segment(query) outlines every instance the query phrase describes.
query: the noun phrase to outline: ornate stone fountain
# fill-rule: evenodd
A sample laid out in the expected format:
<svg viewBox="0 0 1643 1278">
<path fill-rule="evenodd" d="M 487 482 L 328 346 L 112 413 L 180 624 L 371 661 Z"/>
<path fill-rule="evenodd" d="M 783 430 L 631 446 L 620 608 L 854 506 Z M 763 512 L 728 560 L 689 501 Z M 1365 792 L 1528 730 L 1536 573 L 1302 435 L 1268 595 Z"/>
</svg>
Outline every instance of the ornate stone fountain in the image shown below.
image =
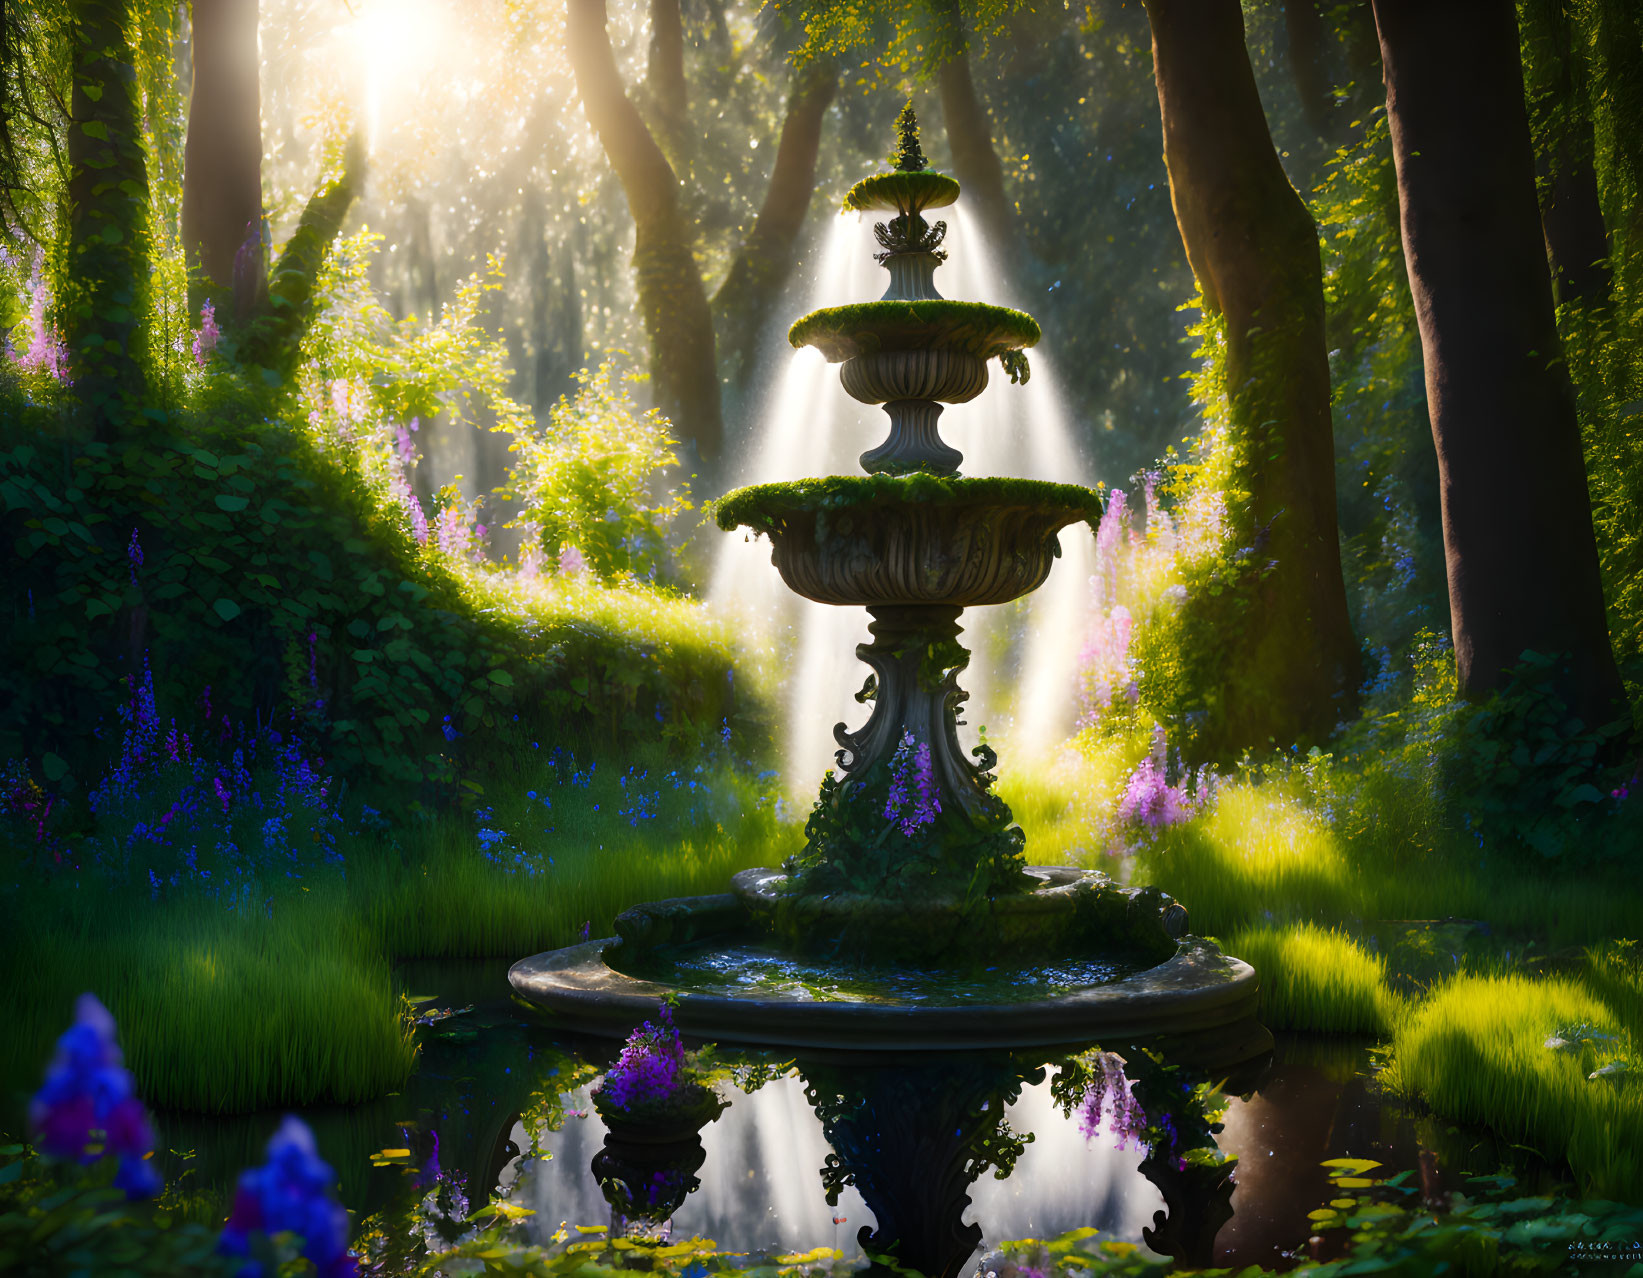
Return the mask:
<svg viewBox="0 0 1643 1278">
<path fill-rule="evenodd" d="M 816 310 L 793 324 L 789 339 L 840 363 L 843 388 L 859 401 L 885 406 L 889 436 L 860 458 L 864 473 L 741 488 L 719 501 L 717 523 L 770 537 L 773 561 L 791 590 L 821 603 L 868 608 L 872 640 L 856 650 L 871 672 L 856 699 L 872 707 L 863 727 L 836 726 L 838 769 L 825 777 L 803 841 L 777 869 L 744 870 L 726 894 L 642 904 L 616 919 L 616 936 L 521 960 L 509 974 L 517 994 L 573 1027 L 622 1034 L 672 992 L 679 1026 L 702 1037 L 779 1045 L 885 1051 L 1064 1045 L 1111 1037 L 1160 1040 L 1211 1068 L 1259 1053 L 1271 1040 L 1254 1022 L 1255 972 L 1186 930 L 1186 910 L 1155 888 L 1122 889 L 1096 871 L 1026 865 L 1024 835 L 992 787 L 996 755 L 984 742 L 966 755 L 957 736 L 966 695 L 957 682 L 970 657 L 958 641 L 963 608 L 1009 602 L 1040 587 L 1060 552 L 1058 532 L 1100 519 L 1099 495 L 1079 486 L 1009 478 L 961 478 L 962 455 L 939 435 L 942 407 L 980 395 L 995 357 L 1012 381 L 1025 381 L 1039 327 L 1030 316 L 1000 306 L 941 298 L 934 281 L 946 225 L 922 216 L 957 200 L 958 182 L 927 169 L 909 106 L 894 170 L 865 178 L 847 193 L 845 210 L 893 214 L 874 228 L 891 285 L 880 300 Z"/>
</svg>

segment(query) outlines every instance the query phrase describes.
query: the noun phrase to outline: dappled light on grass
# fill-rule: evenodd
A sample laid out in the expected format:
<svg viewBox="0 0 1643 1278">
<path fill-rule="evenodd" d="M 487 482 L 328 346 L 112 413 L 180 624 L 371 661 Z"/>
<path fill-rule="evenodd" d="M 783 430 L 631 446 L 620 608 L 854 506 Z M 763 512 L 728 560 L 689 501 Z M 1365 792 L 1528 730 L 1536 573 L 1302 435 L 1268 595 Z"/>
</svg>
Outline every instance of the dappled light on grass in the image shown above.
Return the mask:
<svg viewBox="0 0 1643 1278">
<path fill-rule="evenodd" d="M 1253 965 L 1261 977 L 1259 1016 L 1267 1023 L 1292 1030 L 1356 1034 L 1387 1034 L 1397 1015 L 1397 999 L 1386 987 L 1386 960 L 1343 933 L 1305 923 L 1283 927 L 1242 928 L 1225 938 L 1227 950 Z"/>
<path fill-rule="evenodd" d="M 1422 1096 L 1437 1112 L 1456 1119 L 1488 1123 L 1499 1135 L 1528 1143 L 1550 1159 L 1566 1158 L 1591 1195 L 1636 1202 L 1643 1191 L 1643 1074 L 1637 1067 L 1637 1040 L 1622 1029 L 1610 1008 L 1575 981 L 1560 978 L 1533 980 L 1520 976 L 1461 976 L 1434 991 L 1424 1003 L 1412 1009 L 1383 1080 L 1393 1091 Z M 1628 1062 L 1625 1070 L 1591 1076 L 1616 1061 Z"/>
</svg>

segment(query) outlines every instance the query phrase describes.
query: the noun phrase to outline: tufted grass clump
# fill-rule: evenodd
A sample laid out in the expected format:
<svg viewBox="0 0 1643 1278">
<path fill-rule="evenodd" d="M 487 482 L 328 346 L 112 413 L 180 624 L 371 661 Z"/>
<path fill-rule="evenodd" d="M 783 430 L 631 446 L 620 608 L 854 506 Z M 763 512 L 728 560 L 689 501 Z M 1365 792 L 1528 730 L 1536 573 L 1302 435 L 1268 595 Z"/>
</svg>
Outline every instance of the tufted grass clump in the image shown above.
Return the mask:
<svg viewBox="0 0 1643 1278">
<path fill-rule="evenodd" d="M 94 989 L 118 1020 L 129 1063 L 145 1099 L 157 1107 L 233 1113 L 272 1104 L 356 1103 L 400 1086 L 415 1064 L 416 1044 L 407 1006 L 395 987 L 388 958 L 333 893 L 289 893 L 231 911 L 203 897 L 140 903 L 129 894 L 37 892 L 28 911 L 10 911 L 7 970 L 32 972 L 3 1001 L 8 1030 L 0 1055 L 0 1077 L 26 1086 L 38 1073 L 77 993 Z"/>
<path fill-rule="evenodd" d="M 1643 1200 L 1643 1075 L 1636 1063 L 1637 1044 L 1607 1004 L 1577 981 L 1561 978 L 1534 980 L 1516 974 L 1499 976 L 1462 975 L 1433 991 L 1398 1028 L 1392 1061 L 1381 1079 L 1391 1091 L 1422 1098 L 1444 1117 L 1487 1124 L 1501 1137 L 1531 1145 L 1548 1158 L 1566 1160 L 1590 1196 L 1635 1202 Z M 1630 1067 L 1611 1076 L 1589 1077 L 1595 1071 L 1618 1061 L 1627 1061 Z M 1560 1036 L 1566 1046 L 1547 1045 Z"/>
<path fill-rule="evenodd" d="M 1318 1032 L 1384 1035 L 1390 1031 L 1399 1013 L 1399 1001 L 1386 985 L 1386 958 L 1370 952 L 1348 934 L 1307 923 L 1246 928 L 1226 937 L 1226 950 L 1253 965 L 1260 975 L 1260 1019 L 1271 1028 Z"/>
</svg>

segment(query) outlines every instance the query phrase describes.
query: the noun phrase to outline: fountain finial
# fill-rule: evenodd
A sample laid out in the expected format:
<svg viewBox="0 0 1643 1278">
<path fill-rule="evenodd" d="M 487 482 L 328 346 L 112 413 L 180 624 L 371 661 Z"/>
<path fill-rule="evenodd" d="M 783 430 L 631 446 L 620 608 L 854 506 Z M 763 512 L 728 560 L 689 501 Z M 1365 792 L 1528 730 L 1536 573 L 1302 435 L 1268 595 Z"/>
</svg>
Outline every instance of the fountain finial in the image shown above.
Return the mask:
<svg viewBox="0 0 1643 1278">
<path fill-rule="evenodd" d="M 917 120 L 910 97 L 897 117 L 898 147 L 890 158 L 895 170 L 901 172 L 921 172 L 929 170 L 928 163 L 920 145 Z"/>
</svg>

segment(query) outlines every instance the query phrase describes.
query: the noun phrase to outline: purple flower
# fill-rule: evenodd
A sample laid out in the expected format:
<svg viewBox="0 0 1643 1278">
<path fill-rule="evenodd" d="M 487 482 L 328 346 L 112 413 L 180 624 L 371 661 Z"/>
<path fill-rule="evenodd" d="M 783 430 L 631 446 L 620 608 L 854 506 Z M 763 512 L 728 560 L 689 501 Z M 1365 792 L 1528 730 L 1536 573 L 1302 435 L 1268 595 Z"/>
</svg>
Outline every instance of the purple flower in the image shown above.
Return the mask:
<svg viewBox="0 0 1643 1278">
<path fill-rule="evenodd" d="M 43 1084 L 31 1103 L 28 1117 L 43 1150 L 52 1156 L 89 1163 L 107 1154 L 120 1158 L 115 1184 L 133 1200 L 158 1194 L 162 1181 L 151 1160 L 155 1138 L 115 1038 L 115 1021 L 96 996 L 86 992 L 77 1000 L 75 1024 L 61 1036 Z"/>
<path fill-rule="evenodd" d="M 201 326 L 193 339 L 192 349 L 197 365 L 203 368 L 220 339 L 221 332 L 215 318 L 214 304 L 208 300 L 203 304 L 201 312 Z"/>
<path fill-rule="evenodd" d="M 1151 751 L 1128 779 L 1118 810 L 1118 819 L 1156 830 L 1178 823 L 1192 817 L 1213 795 L 1214 781 L 1207 770 L 1200 774 L 1196 795 L 1189 791 L 1185 784 L 1171 785 L 1167 779 L 1167 742 L 1163 727 L 1156 726 Z"/>
<path fill-rule="evenodd" d="M 599 1091 L 607 1103 L 621 1110 L 630 1110 L 636 1106 L 666 1102 L 678 1089 L 685 1062 L 682 1044 L 669 1007 L 661 1004 L 656 1022 L 647 1021 L 630 1035 L 616 1063 L 606 1074 Z"/>
<path fill-rule="evenodd" d="M 356 1259 L 347 1252 L 348 1212 L 330 1196 L 336 1177 L 331 1167 L 319 1158 L 312 1132 L 298 1117 L 288 1115 L 268 1144 L 268 1162 L 240 1173 L 232 1212 L 219 1240 L 219 1251 L 229 1256 L 250 1257 L 252 1235 L 290 1232 L 303 1238 L 302 1256 L 312 1263 L 321 1278 L 352 1278 L 359 1273 Z M 262 1278 L 264 1267 L 251 1262 L 238 1271 L 238 1278 Z"/>
<path fill-rule="evenodd" d="M 911 731 L 905 731 L 892 758 L 890 788 L 883 814 L 885 818 L 894 821 L 904 837 L 911 837 L 924 826 L 932 823 L 941 810 L 939 794 L 933 773 L 931 750 L 928 743 L 917 743 Z"/>
<path fill-rule="evenodd" d="M 1104 1119 L 1109 1130 L 1117 1139 L 1117 1148 L 1122 1151 L 1132 1139 L 1139 1145 L 1146 1125 L 1146 1117 L 1132 1093 L 1132 1084 L 1125 1075 L 1121 1058 L 1112 1053 L 1097 1051 L 1094 1055 L 1091 1080 L 1079 1105 L 1080 1129 L 1087 1139 L 1093 1138 L 1101 1129 Z"/>
<path fill-rule="evenodd" d="M 144 554 L 140 543 L 138 529 L 133 527 L 127 550 L 131 584 L 137 585 L 138 571 L 144 563 Z"/>
</svg>

